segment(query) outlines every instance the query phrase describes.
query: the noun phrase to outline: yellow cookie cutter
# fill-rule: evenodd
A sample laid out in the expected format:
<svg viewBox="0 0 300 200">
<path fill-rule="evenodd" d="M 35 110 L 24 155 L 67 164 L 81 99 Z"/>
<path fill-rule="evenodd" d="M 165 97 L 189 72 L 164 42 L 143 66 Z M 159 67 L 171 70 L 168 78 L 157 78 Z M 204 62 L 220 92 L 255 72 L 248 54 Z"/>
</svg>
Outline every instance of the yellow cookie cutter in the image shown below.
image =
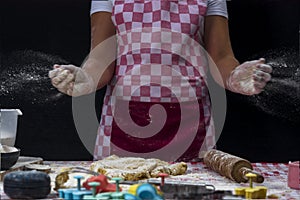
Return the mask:
<svg viewBox="0 0 300 200">
<path fill-rule="evenodd" d="M 261 186 L 259 186 L 253 187 L 253 178 L 255 178 L 258 176 L 255 174 L 251 173 L 247 173 L 246 176 L 249 180 L 249 187 L 243 187 L 237 188 L 235 189 L 235 193 L 236 195 L 245 197 L 247 199 L 266 199 L 267 191 L 267 187 Z"/>
</svg>

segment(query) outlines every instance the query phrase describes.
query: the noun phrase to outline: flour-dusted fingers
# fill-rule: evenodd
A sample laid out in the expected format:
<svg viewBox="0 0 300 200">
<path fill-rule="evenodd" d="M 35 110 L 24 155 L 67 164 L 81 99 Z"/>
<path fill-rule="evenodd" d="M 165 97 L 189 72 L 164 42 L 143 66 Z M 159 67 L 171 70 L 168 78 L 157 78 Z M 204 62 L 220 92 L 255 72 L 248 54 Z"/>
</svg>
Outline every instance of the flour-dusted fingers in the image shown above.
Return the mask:
<svg viewBox="0 0 300 200">
<path fill-rule="evenodd" d="M 261 58 L 257 60 L 247 61 L 241 64 L 234 69 L 231 73 L 229 77 L 226 82 L 227 86 L 228 89 L 234 92 L 246 95 L 250 95 L 257 94 L 263 91 L 263 89 L 268 81 L 270 81 L 271 77 L 270 73 L 272 72 L 272 67 L 269 65 L 265 64 L 265 58 Z"/>
<path fill-rule="evenodd" d="M 70 88 L 66 91 L 67 95 L 72 96 L 73 96 L 73 88 L 74 87 Z"/>
<path fill-rule="evenodd" d="M 55 64 L 53 67 L 53 70 L 50 70 L 48 74 L 49 78 L 51 78 L 51 79 L 56 77 L 56 76 L 60 78 L 63 78 L 64 80 L 64 77 L 59 77 L 61 76 L 65 76 L 69 74 L 70 73 L 73 73 L 74 74 L 76 70 L 75 71 L 76 67 L 77 66 L 71 65 L 59 65 Z M 56 78 L 55 83 L 55 84 L 59 84 L 57 83 L 56 82 L 57 80 L 59 83 L 59 79 L 58 81 Z M 67 71 L 68 73 L 66 73 Z"/>
<path fill-rule="evenodd" d="M 49 78 L 51 78 L 51 79 L 57 76 L 62 70 L 61 68 L 56 68 L 54 69 L 49 71 L 48 74 Z"/>
<path fill-rule="evenodd" d="M 61 70 L 52 80 L 52 81 L 55 86 L 56 87 L 66 79 L 70 73 L 70 71 L 68 70 Z"/>
<path fill-rule="evenodd" d="M 77 67 L 73 65 L 55 65 L 53 71 L 52 69 L 49 73 L 49 77 L 51 78 L 52 85 L 58 89 L 61 92 L 71 96 L 79 96 L 91 93 L 95 90 L 94 82 L 91 76 L 83 69 L 79 67 Z"/>
<path fill-rule="evenodd" d="M 74 82 L 69 82 L 71 83 L 67 84 L 63 87 L 59 87 L 57 88 L 59 92 L 60 91 L 62 93 L 66 94 L 70 96 L 73 96 L 73 92 Z"/>
<path fill-rule="evenodd" d="M 79 69 L 79 67 L 77 67 L 74 65 L 70 65 L 72 64 L 68 65 L 61 65 L 60 68 L 66 70 L 70 71 L 70 73 L 74 73 L 73 74 L 77 72 Z"/>
<path fill-rule="evenodd" d="M 68 88 L 71 82 L 74 82 L 75 77 L 73 73 L 72 75 L 69 71 L 68 74 L 60 83 L 56 85 L 58 89 L 59 88 Z"/>
<path fill-rule="evenodd" d="M 48 73 L 48 76 L 50 79 L 56 76 L 57 70 L 53 69 L 54 70 L 50 70 Z"/>
<path fill-rule="evenodd" d="M 272 70 L 273 70 L 271 66 L 267 64 L 259 64 L 257 67 L 257 69 L 270 74 L 271 72 L 272 74 Z"/>
<path fill-rule="evenodd" d="M 268 73 L 261 71 L 256 71 L 253 75 L 253 80 L 259 82 L 267 82 L 271 80 L 271 75 Z"/>
<path fill-rule="evenodd" d="M 58 73 L 62 71 L 62 68 L 61 70 L 60 65 L 56 64 L 53 65 L 53 70 L 50 70 L 48 74 L 49 78 L 54 78 Z"/>
</svg>

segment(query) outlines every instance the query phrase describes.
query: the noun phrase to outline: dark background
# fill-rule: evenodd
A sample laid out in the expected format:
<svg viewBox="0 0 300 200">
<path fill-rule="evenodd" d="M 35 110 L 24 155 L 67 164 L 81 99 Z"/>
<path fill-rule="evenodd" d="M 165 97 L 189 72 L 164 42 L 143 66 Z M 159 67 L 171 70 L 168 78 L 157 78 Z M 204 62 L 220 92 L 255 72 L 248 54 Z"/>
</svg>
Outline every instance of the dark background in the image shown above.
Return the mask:
<svg viewBox="0 0 300 200">
<path fill-rule="evenodd" d="M 90 41 L 90 32 L 89 15 L 90 1 L 84 0 L 28 0 L 24 1 L 18 0 L 0 0 L 0 50 L 1 66 L 0 71 L 4 77 L 5 72 L 3 68 L 8 69 L 14 65 L 4 61 L 16 51 L 32 50 L 59 57 L 49 58 L 45 65 L 44 72 L 50 69 L 52 64 L 62 59 L 67 63 L 80 65 L 89 52 Z M 220 149 L 248 159 L 253 162 L 259 161 L 278 162 L 286 162 L 290 160 L 299 160 L 300 126 L 270 115 L 259 110 L 254 106 L 242 100 L 239 95 L 228 92 L 227 117 L 221 137 L 217 144 Z M 230 34 L 233 48 L 236 56 L 241 62 L 245 61 L 254 54 L 259 54 L 271 49 L 282 47 L 290 47 L 298 49 L 299 41 L 299 0 L 233 0 L 227 2 L 229 17 Z M 21 108 L 24 114 L 19 118 L 18 133 L 16 146 L 21 148 L 23 155 L 38 156 L 42 157 L 46 160 L 89 160 L 93 158 L 83 146 L 77 135 L 74 125 L 71 112 L 71 98 L 64 96 L 55 101 L 33 104 L 29 98 L 7 98 L 0 95 L 0 107 Z M 96 99 L 97 103 L 96 108 L 99 115 L 104 89 L 98 91 Z M 13 96 L 22 96 L 28 94 L 25 89 L 20 92 L 10 91 Z M 45 81 L 45 87 L 51 87 L 49 82 Z M 35 54 L 29 58 L 33 63 Z M 23 68 L 22 61 L 17 67 Z"/>
</svg>

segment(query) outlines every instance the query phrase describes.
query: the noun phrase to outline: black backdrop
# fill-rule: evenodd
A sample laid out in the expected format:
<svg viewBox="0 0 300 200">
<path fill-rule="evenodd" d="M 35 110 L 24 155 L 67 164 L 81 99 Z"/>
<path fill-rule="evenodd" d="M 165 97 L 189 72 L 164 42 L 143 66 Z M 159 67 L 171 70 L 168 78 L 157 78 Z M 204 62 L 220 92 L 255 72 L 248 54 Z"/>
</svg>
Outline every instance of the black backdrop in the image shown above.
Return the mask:
<svg viewBox="0 0 300 200">
<path fill-rule="evenodd" d="M 89 14 L 90 1 L 84 0 L 50 0 L 46 1 L 32 0 L 1 0 L 0 5 L 0 36 L 1 74 L 5 75 L 3 70 L 12 67 L 4 61 L 8 55 L 17 50 L 29 50 L 38 51 L 50 55 L 55 55 L 73 64 L 80 65 L 89 52 L 89 41 L 90 37 Z M 228 110 L 225 125 L 220 139 L 217 144 L 220 149 L 246 158 L 252 161 L 285 161 L 300 159 L 298 148 L 300 141 L 300 127 L 260 111 L 254 107 L 241 100 L 240 96 L 228 92 Z M 227 1 L 229 16 L 230 33 L 232 44 L 236 57 L 242 62 L 254 54 L 278 47 L 293 47 L 298 48 L 299 42 L 299 0 L 232 0 Z M 58 101 L 41 105 L 33 104 L 29 100 L 20 98 L 8 99 L 1 96 L 0 107 L 21 108 L 24 114 L 19 118 L 18 133 L 16 145 L 21 148 L 23 155 L 40 156 L 48 160 L 88 160 L 93 158 L 86 150 L 78 138 L 72 119 L 70 98 L 64 96 L 62 102 Z M 104 88 L 97 93 L 97 102 L 96 109 L 99 115 Z M 46 72 L 53 63 L 51 58 L 45 67 Z M 26 95 L 26 88 L 22 92 Z M 22 68 L 22 63 L 17 66 Z M 12 91 L 13 95 L 19 96 Z"/>
</svg>

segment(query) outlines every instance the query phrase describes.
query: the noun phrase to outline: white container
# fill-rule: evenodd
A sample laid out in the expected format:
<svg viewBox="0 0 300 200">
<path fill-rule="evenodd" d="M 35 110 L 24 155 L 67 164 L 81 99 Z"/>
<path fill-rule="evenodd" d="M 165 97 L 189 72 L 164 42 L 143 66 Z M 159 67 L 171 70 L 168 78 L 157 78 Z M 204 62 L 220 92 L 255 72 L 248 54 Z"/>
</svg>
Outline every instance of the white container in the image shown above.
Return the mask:
<svg viewBox="0 0 300 200">
<path fill-rule="evenodd" d="M 19 109 L 0 109 L 0 132 L 1 144 L 3 145 L 12 146 L 12 148 L 15 144 L 16 137 L 17 131 L 17 124 L 18 116 L 23 114 L 22 113 Z"/>
</svg>

